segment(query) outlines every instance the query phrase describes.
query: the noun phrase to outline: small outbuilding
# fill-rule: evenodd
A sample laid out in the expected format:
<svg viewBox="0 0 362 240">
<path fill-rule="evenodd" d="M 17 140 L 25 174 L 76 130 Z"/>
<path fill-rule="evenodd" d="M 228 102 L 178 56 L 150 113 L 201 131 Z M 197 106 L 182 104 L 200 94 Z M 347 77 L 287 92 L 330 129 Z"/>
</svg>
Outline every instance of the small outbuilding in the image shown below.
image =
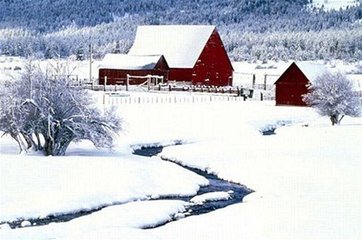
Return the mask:
<svg viewBox="0 0 362 240">
<path fill-rule="evenodd" d="M 162 76 L 164 81 L 167 81 L 168 77 L 169 67 L 163 55 L 139 55 L 117 54 L 107 54 L 103 59 L 99 66 L 99 84 L 102 85 L 106 84 L 109 85 L 126 85 L 127 75 L 136 76 L 140 77 L 149 75 L 156 76 Z M 147 81 L 143 78 L 130 78 L 128 84 L 141 84 Z"/>
<path fill-rule="evenodd" d="M 306 103 L 302 99 L 302 95 L 308 93 L 308 85 L 314 81 L 317 76 L 321 74 L 327 70 L 325 66 L 320 64 L 314 64 L 305 62 L 297 63 L 293 62 L 283 73 L 278 79 L 275 83 L 275 95 L 276 105 L 306 106 Z"/>
<path fill-rule="evenodd" d="M 133 56 L 152 55 L 163 55 L 169 65 L 168 80 L 187 82 L 196 85 L 206 85 L 223 86 L 232 85 L 232 80 L 233 68 L 218 32 L 215 26 L 203 25 L 155 25 L 151 26 L 139 26 L 136 33 L 135 41 L 128 54 Z"/>
</svg>

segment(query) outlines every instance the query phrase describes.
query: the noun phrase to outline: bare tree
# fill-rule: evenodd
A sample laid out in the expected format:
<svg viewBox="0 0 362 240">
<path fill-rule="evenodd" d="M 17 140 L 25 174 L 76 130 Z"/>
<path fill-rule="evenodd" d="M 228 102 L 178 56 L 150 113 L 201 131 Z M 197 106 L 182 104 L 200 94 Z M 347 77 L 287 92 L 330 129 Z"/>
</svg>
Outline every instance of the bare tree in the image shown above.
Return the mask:
<svg viewBox="0 0 362 240">
<path fill-rule="evenodd" d="M 22 78 L 6 86 L 6 89 L 1 89 L 0 106 L 0 130 L 14 138 L 22 151 L 31 148 L 42 151 L 47 155 L 64 155 L 68 147 L 71 142 L 86 139 L 92 141 L 96 147 L 112 147 L 116 132 L 121 131 L 121 120 L 116 116 L 115 111 L 102 111 L 93 104 L 92 97 L 86 90 L 73 86 L 71 82 L 64 76 L 57 76 L 42 73 L 39 69 L 29 66 Z"/>
<path fill-rule="evenodd" d="M 358 116 L 360 113 L 360 109 L 361 105 L 358 97 L 354 94 L 352 82 L 346 78 L 346 76 L 340 73 L 332 74 L 334 73 L 326 72 L 321 75 L 317 77 L 315 81 L 311 84 L 309 88 L 310 92 L 303 96 L 303 100 L 309 105 L 317 109 L 318 112 L 323 116 L 329 116 L 332 123 L 332 125 L 339 124 L 345 115 L 354 116 Z"/>
</svg>

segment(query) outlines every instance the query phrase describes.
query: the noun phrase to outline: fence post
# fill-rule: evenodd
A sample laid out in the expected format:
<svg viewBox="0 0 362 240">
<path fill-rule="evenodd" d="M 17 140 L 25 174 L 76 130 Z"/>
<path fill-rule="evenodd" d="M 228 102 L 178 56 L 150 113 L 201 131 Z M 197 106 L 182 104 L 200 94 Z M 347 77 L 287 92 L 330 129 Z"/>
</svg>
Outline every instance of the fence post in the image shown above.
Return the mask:
<svg viewBox="0 0 362 240">
<path fill-rule="evenodd" d="M 148 90 L 149 91 L 150 91 L 151 83 L 151 76 L 149 75 L 147 75 L 148 79 L 147 77 L 148 81 L 147 82 Z"/>
<path fill-rule="evenodd" d="M 104 78 L 104 91 L 106 91 L 107 77 L 106 75 Z"/>
<path fill-rule="evenodd" d="M 266 90 L 267 86 L 266 87 L 267 83 L 267 74 L 265 74 L 264 77 L 264 90 Z"/>
<path fill-rule="evenodd" d="M 131 75 L 127 74 L 126 83 L 126 91 L 128 91 L 129 84 L 129 80 L 130 76 Z"/>
<path fill-rule="evenodd" d="M 261 91 L 260 96 L 262 102 L 263 100 L 263 93 Z"/>
<path fill-rule="evenodd" d="M 253 90 L 255 87 L 256 80 L 256 76 L 257 75 L 253 74 L 252 85 Z"/>
</svg>

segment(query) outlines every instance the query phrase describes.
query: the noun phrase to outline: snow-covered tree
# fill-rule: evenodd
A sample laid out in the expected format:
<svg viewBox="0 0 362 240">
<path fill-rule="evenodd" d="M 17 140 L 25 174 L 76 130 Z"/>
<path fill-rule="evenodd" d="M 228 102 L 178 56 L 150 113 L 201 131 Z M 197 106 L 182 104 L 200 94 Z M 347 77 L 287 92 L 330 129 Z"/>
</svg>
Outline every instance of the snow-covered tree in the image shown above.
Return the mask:
<svg viewBox="0 0 362 240">
<path fill-rule="evenodd" d="M 317 77 L 315 81 L 311 84 L 309 88 L 310 92 L 304 95 L 303 99 L 306 103 L 314 108 L 323 116 L 329 116 L 332 123 L 332 125 L 339 124 L 345 115 L 354 116 L 358 116 L 360 112 L 361 105 L 358 97 L 354 94 L 353 89 L 353 85 L 351 81 L 347 79 L 345 75 L 338 73 L 334 74 L 329 72 L 325 72 Z"/>
<path fill-rule="evenodd" d="M 116 133 L 121 130 L 121 120 L 116 116 L 115 111 L 102 111 L 95 107 L 92 100 L 92 96 L 85 90 L 75 86 L 65 77 L 60 77 L 47 73 L 43 73 L 38 69 L 29 66 L 22 78 L 1 90 L 0 105 L 0 130 L 14 138 L 17 141 L 21 151 L 31 148 L 37 151 L 41 150 L 47 155 L 64 155 L 70 143 L 84 139 L 90 140 L 97 147 L 112 147 L 114 139 Z"/>
</svg>

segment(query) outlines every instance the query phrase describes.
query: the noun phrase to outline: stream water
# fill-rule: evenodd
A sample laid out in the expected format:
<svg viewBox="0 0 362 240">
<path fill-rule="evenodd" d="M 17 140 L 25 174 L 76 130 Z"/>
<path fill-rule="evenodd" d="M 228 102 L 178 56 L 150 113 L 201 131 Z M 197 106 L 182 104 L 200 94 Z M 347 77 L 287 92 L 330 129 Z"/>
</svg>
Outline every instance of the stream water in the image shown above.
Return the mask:
<svg viewBox="0 0 362 240">
<path fill-rule="evenodd" d="M 253 191 L 245 186 L 235 183 L 221 179 L 215 175 L 202 170 L 185 166 L 175 163 L 176 164 L 186 169 L 204 177 L 209 180 L 209 185 L 200 187 L 199 191 L 198 191 L 196 196 L 201 195 L 206 193 L 219 192 L 230 192 L 230 198 L 226 200 L 211 201 L 207 201 L 202 204 L 191 204 L 185 208 L 187 211 L 184 216 L 188 216 L 204 214 L 233 204 L 242 202 L 242 201 L 245 196 Z M 144 147 L 146 148 L 141 148 L 134 151 L 134 154 L 142 156 L 150 157 L 156 155 L 162 151 L 163 147 Z M 183 197 L 178 197 L 173 196 L 171 197 L 162 197 L 159 199 L 169 199 L 182 200 L 188 202 L 195 196 Z M 167 161 L 167 159 L 162 159 Z"/>
<path fill-rule="evenodd" d="M 204 214 L 233 204 L 242 202 L 244 196 L 254 191 L 242 185 L 224 180 L 217 177 L 217 176 L 195 168 L 179 165 L 184 168 L 208 179 L 209 185 L 200 187 L 200 188 L 196 196 L 207 193 L 218 192 L 227 192 L 230 194 L 230 198 L 226 200 L 208 201 L 202 204 L 189 204 L 186 208 L 186 212 L 182 214 L 185 217 L 195 215 Z M 106 205 L 90 210 L 83 210 L 74 213 L 57 215 L 51 215 L 41 219 L 21 219 L 7 223 L 12 228 L 16 228 L 23 227 L 22 222 L 24 225 L 24 220 L 29 221 L 30 226 L 40 226 L 58 222 L 66 222 L 76 218 L 91 214 L 111 205 Z M 133 154 L 148 157 L 154 156 L 162 151 L 163 147 L 146 147 L 135 150 Z M 180 200 L 188 202 L 195 196 L 163 196 L 152 200 Z M 169 222 L 169 221 L 156 226 L 144 227 L 147 228 L 156 228 Z M 174 216 L 171 221 L 176 221 L 179 217 Z M 112 204 L 117 205 L 124 203 Z"/>
</svg>

